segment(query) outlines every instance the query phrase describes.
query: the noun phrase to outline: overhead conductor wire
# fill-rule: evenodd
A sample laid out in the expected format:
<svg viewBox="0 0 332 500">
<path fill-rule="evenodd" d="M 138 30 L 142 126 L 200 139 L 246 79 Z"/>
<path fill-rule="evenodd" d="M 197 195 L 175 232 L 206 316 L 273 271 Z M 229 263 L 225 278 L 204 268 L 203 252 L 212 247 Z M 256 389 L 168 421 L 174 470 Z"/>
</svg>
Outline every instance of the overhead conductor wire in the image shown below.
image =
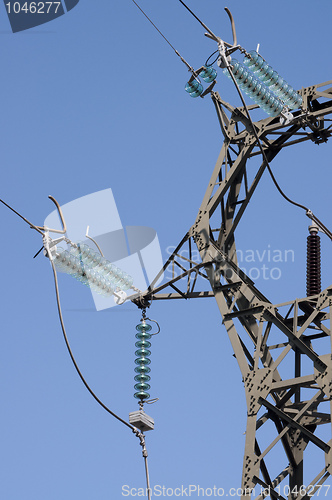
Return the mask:
<svg viewBox="0 0 332 500">
<path fill-rule="evenodd" d="M 172 48 L 175 53 L 187 67 L 195 76 L 195 72 L 194 70 L 190 65 L 181 55 L 175 48 L 171 43 L 158 28 L 138 4 L 135 0 L 132 0 L 133 2 L 146 18 L 152 25 L 163 38 L 171 48 Z"/>
<path fill-rule="evenodd" d="M 27 223 L 30 227 L 31 228 L 35 229 L 38 232 L 43 235 L 44 233 L 38 227 L 34 225 L 29 221 L 13 208 L 4 201 L 1 198 L 0 201 L 3 204 L 17 215 Z"/>
<path fill-rule="evenodd" d="M 83 375 L 78 366 L 70 346 L 65 327 L 63 319 L 61 306 L 59 294 L 57 273 L 52 259 L 50 257 L 50 260 L 53 272 L 55 286 L 57 306 L 58 310 L 59 318 L 66 346 L 72 361 L 79 376 L 85 386 L 94 399 L 110 414 L 133 431 L 135 432 L 136 428 L 127 422 L 112 411 L 99 399 L 90 387 L 86 381 Z"/>
<path fill-rule="evenodd" d="M 211 38 L 217 41 L 218 41 L 218 38 L 195 14 L 182 0 L 179 0 L 180 2 L 190 13 L 207 31 L 210 34 Z M 225 45 L 229 47 L 231 47 L 231 45 L 226 42 L 224 42 Z"/>
<path fill-rule="evenodd" d="M 57 305 L 59 318 L 63 335 L 68 352 L 78 374 L 85 387 L 102 408 L 106 410 L 112 416 L 132 430 L 135 435 L 140 439 L 140 444 L 142 448 L 142 454 L 144 459 L 146 479 L 147 484 L 148 500 L 151 500 L 151 492 L 147 459 L 148 455 L 145 442 L 145 436 L 139 430 L 112 411 L 101 401 L 93 391 L 88 384 L 79 368 L 71 349 L 64 324 L 60 300 L 57 273 L 52 259 L 49 250 L 46 248 L 47 253 L 50 260 L 54 278 Z"/>
</svg>

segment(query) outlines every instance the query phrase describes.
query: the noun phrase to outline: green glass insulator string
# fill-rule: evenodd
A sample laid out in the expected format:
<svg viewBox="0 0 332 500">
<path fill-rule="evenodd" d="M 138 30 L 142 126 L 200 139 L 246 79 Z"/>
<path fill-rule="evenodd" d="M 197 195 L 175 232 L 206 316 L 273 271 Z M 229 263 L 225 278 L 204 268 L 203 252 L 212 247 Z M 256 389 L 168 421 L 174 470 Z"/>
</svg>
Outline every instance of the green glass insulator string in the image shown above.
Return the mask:
<svg viewBox="0 0 332 500">
<path fill-rule="evenodd" d="M 136 327 L 137 332 L 135 336 L 138 341 L 134 345 L 138 348 L 135 352 L 136 357 L 135 362 L 136 366 L 135 371 L 136 374 L 134 378 L 135 382 L 134 389 L 138 392 L 135 392 L 134 397 L 140 400 L 141 405 L 146 400 L 150 398 L 150 394 L 147 392 L 150 388 L 149 382 L 151 378 L 149 374 L 151 370 L 149 366 L 151 362 L 149 357 L 151 354 L 150 348 L 151 344 L 150 340 L 152 335 L 149 333 L 152 328 L 143 317 L 141 321 Z"/>
<path fill-rule="evenodd" d="M 234 58 L 233 58 L 231 62 L 233 76 L 241 89 L 260 107 L 269 115 L 273 117 L 279 116 L 285 106 L 280 99 L 271 91 L 243 64 Z M 231 78 L 228 69 L 226 68 L 223 70 L 227 77 Z"/>
<path fill-rule="evenodd" d="M 185 86 L 185 91 L 188 92 L 190 96 L 194 98 L 200 96 L 203 92 L 203 87 L 201 83 L 196 79 L 187 82 Z M 211 83 L 216 79 L 217 75 L 217 71 L 211 66 L 203 66 L 203 69 L 199 72 L 199 76 L 207 83 Z"/>
<path fill-rule="evenodd" d="M 303 100 L 296 90 L 283 79 L 256 51 L 250 51 L 245 57 L 243 62 L 246 67 L 252 71 L 257 78 L 266 86 L 291 109 L 298 109 L 302 104 Z"/>
<path fill-rule="evenodd" d="M 125 291 L 129 289 L 133 286 L 133 278 L 86 245 L 81 243 L 77 243 L 67 251 L 60 247 L 57 247 L 54 262 L 58 270 L 69 274 L 98 293 L 106 296 L 110 296 L 118 289 Z"/>
</svg>

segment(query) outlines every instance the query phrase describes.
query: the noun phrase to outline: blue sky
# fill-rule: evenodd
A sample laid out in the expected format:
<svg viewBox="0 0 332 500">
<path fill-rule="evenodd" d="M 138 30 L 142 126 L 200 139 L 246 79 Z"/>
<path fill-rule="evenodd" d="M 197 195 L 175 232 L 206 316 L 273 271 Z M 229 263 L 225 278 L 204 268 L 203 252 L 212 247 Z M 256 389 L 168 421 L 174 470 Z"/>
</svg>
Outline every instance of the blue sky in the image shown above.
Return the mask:
<svg viewBox="0 0 332 500">
<path fill-rule="evenodd" d="M 100 190 L 111 187 L 123 225 L 144 225 L 157 230 L 164 260 L 194 222 L 222 144 L 222 136 L 211 99 L 192 99 L 183 90 L 188 77 L 187 69 L 130 0 L 118 2 L 83 0 L 69 13 L 43 26 L 13 35 L 4 6 L 0 4 L 2 163 L 1 197 L 34 223 L 39 225 L 54 208 L 47 196 L 52 195 L 62 204 Z M 0 477 L 0 497 L 6 500 L 92 500 L 121 499 L 121 486 L 144 487 L 144 467 L 138 440 L 94 402 L 82 385 L 65 350 L 57 314 L 51 270 L 46 258 L 31 259 L 41 245 L 40 237 L 7 209 L 1 206 L 2 248 L 2 297 L 0 371 L 1 422 Z M 190 484 L 227 489 L 240 486 L 246 423 L 245 399 L 241 376 L 216 304 L 211 298 L 198 301 L 169 301 L 153 303 L 148 315 L 160 323 L 161 334 L 153 338 L 151 395 L 160 401 L 147 409 L 155 421 L 155 430 L 147 435 L 151 483 L 172 488 Z M 235 18 L 239 43 L 250 51 L 260 43 L 260 52 L 296 89 L 332 79 L 329 44 L 332 9 L 330 0 L 320 0 L 319 9 L 309 0 L 239 2 L 231 0 L 227 3 Z M 132 304 L 97 313 L 88 290 L 66 276 L 60 276 L 60 289 L 66 327 L 79 365 L 93 389 L 108 406 L 124 418 L 138 407 L 133 397 L 135 327 L 141 316 Z M 255 263 L 243 262 L 243 268 L 260 267 L 259 256 L 266 250 L 264 263 L 271 267 L 267 251 L 289 252 L 294 257 L 280 263 L 280 280 L 258 278 L 255 285 L 274 303 L 305 296 L 305 260 L 308 220 L 302 211 L 284 202 L 265 173 L 237 231 L 237 245 L 245 257 L 251 250 L 256 256 Z M 290 197 L 310 207 L 331 230 L 332 224 L 330 207 L 331 163 L 331 143 L 316 145 L 310 142 L 285 149 L 271 164 L 279 182 Z M 186 60 L 198 68 L 216 48 L 203 29 L 176 0 L 161 1 L 141 0 L 140 4 Z M 230 23 L 221 3 L 214 0 L 192 0 L 187 3 L 216 34 L 231 41 Z M 331 284 L 330 241 L 322 235 L 322 287 Z M 217 88 L 222 98 L 236 106 L 241 104 L 229 80 L 219 71 Z"/>
</svg>

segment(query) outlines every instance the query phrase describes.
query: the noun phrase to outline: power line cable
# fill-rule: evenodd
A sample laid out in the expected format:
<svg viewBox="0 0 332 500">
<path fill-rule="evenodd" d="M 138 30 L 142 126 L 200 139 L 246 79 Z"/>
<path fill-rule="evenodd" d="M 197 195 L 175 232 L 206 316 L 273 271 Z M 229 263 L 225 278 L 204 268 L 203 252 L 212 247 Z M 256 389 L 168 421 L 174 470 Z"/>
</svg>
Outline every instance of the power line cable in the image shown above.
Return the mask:
<svg viewBox="0 0 332 500">
<path fill-rule="evenodd" d="M 88 384 L 79 368 L 72 351 L 69 342 L 64 324 L 60 300 L 57 273 L 49 251 L 46 247 L 46 251 L 50 260 L 53 273 L 55 288 L 57 305 L 59 318 L 63 335 L 68 352 L 76 370 L 81 380 L 86 388 L 99 405 L 111 415 L 130 429 L 140 440 L 140 444 L 142 448 L 142 454 L 144 459 L 146 480 L 147 486 L 148 500 L 151 500 L 151 491 L 147 457 L 149 456 L 146 447 L 145 438 L 144 434 L 137 429 L 137 428 L 120 417 L 106 406 L 97 396 Z"/>
<path fill-rule="evenodd" d="M 27 223 L 30 227 L 34 229 L 41 234 L 44 235 L 43 231 L 41 230 L 18 212 L 8 204 L 4 201 L 1 198 L 0 201 L 2 203 L 8 208 L 12 211 Z"/>
<path fill-rule="evenodd" d="M 207 31 L 207 32 L 209 32 L 204 34 L 218 43 L 222 42 L 223 44 L 229 48 L 233 48 L 232 47 L 237 45 L 237 39 L 234 20 L 232 15 L 230 11 L 226 6 L 225 10 L 228 15 L 231 22 L 232 31 L 233 37 L 233 45 L 224 41 L 222 41 L 220 37 L 216 36 L 199 18 L 182 0 L 179 0 L 180 2 L 190 13 Z"/>
<path fill-rule="evenodd" d="M 214 40 L 218 41 L 218 38 L 195 14 L 182 0 L 179 0 L 180 2 L 190 13 L 208 32 Z"/>
<path fill-rule="evenodd" d="M 194 69 L 190 66 L 190 65 L 181 55 L 166 37 L 153 22 L 140 6 L 138 4 L 135 0 L 132 0 L 133 2 L 146 18 L 152 25 L 163 38 L 167 43 L 173 50 L 175 53 L 187 67 L 192 73 L 195 73 Z"/>
<path fill-rule="evenodd" d="M 163 34 L 153 22 L 144 11 L 136 2 L 135 0 L 132 0 L 133 2 L 137 7 L 143 14 L 152 25 L 164 39 L 172 49 L 176 52 L 177 52 L 175 48 L 171 43 Z"/>
<path fill-rule="evenodd" d="M 61 234 L 65 234 L 67 230 L 66 227 L 61 208 L 60 206 L 53 196 L 49 196 L 49 199 L 56 205 L 58 212 L 63 228 L 62 230 L 54 229 L 47 228 L 43 226 L 37 226 L 33 224 L 27 219 L 18 212 L 12 207 L 3 200 L 1 198 L 0 201 L 2 203 L 17 215 L 23 220 L 32 228 L 34 229 L 42 235 L 44 236 L 44 232 L 42 231 L 48 231 L 57 233 Z"/>
<path fill-rule="evenodd" d="M 135 433 L 137 430 L 134 426 L 127 422 L 112 411 L 101 401 L 93 391 L 88 384 L 79 368 L 72 351 L 69 342 L 64 324 L 61 306 L 59 292 L 57 273 L 52 259 L 50 255 L 48 255 L 51 265 L 53 272 L 55 288 L 57 305 L 59 318 L 63 335 L 68 352 L 77 372 L 79 376 L 86 388 L 92 396 L 98 403 L 103 408 L 111 415 L 129 428 Z"/>
</svg>

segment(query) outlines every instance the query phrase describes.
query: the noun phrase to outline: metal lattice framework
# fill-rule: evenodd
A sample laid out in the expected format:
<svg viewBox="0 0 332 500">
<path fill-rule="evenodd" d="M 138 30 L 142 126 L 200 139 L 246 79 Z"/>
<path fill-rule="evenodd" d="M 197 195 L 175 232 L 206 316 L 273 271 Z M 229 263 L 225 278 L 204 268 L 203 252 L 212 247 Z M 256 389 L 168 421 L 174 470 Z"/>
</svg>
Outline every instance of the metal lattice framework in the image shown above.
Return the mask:
<svg viewBox="0 0 332 500">
<path fill-rule="evenodd" d="M 332 440 L 326 443 L 315 434 L 320 425 L 331 423 L 331 408 L 326 412 L 326 403 L 332 400 L 332 359 L 330 343 L 326 354 L 326 340 L 331 339 L 332 285 L 318 295 L 274 305 L 255 287 L 253 282 L 238 266 L 234 233 L 266 168 L 264 161 L 253 169 L 253 164 L 247 165 L 247 159 L 261 155 L 252 126 L 243 108 L 235 108 L 221 99 L 218 93 L 211 92 L 224 138 L 224 142 L 195 222 L 168 260 L 139 305 L 148 305 L 151 300 L 215 297 L 243 378 L 247 404 L 247 425 L 242 478 L 242 499 L 254 498 L 253 488 L 258 484 L 267 489 L 267 494 L 255 496 L 256 500 L 265 498 L 284 499 L 278 485 L 288 477 L 290 491 L 288 499 L 309 499 L 316 493 L 332 471 Z M 283 148 L 310 140 L 317 144 L 327 141 L 332 134 L 332 130 L 324 118 L 332 112 L 332 81 L 302 89 L 303 105 L 302 110 L 295 112 L 293 121 L 282 125 L 278 118 L 267 118 L 253 124 L 270 163 Z M 304 477 L 303 464 L 305 453 L 309 444 L 324 452 L 318 471 L 309 477 Z M 275 447 L 280 447 L 285 460 L 277 474 L 272 475 L 270 461 Z M 172 278 L 160 286 L 154 286 L 165 270 L 172 272 Z M 263 450 L 260 446 L 260 435 L 267 426 L 269 443 Z M 288 368 L 283 379 L 280 373 L 284 367 Z M 272 422 L 274 433 L 269 430 Z M 249 106 L 250 111 L 257 106 Z"/>
</svg>

